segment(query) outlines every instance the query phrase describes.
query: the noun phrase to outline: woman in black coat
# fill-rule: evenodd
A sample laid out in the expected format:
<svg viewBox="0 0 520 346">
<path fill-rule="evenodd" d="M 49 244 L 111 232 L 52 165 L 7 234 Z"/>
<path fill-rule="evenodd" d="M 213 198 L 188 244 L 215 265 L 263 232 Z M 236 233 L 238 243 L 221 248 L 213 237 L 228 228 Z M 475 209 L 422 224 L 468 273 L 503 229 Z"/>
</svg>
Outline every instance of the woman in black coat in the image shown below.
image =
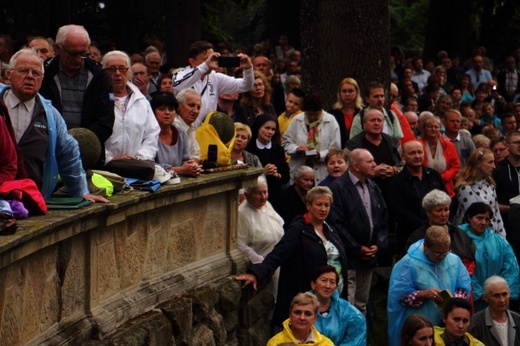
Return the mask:
<svg viewBox="0 0 520 346">
<path fill-rule="evenodd" d="M 263 114 L 256 117 L 253 123 L 252 129 L 252 137 L 246 148 L 247 151 L 257 156 L 265 169 L 265 174 L 268 185 L 269 201 L 275 210 L 280 214 L 283 210 L 282 205 L 282 186 L 288 182 L 290 177 L 289 168 L 285 157 L 285 153 L 281 145 L 274 140 L 277 127 L 277 122 L 274 116 L 267 114 Z"/>
<path fill-rule="evenodd" d="M 276 304 L 272 322 L 274 326 L 281 326 L 283 321 L 289 317 L 289 306 L 293 297 L 300 292 L 305 292 L 311 289 L 310 284 L 314 270 L 318 267 L 330 264 L 336 268 L 341 278 L 337 288 L 341 296 L 347 298 L 347 275 L 346 256 L 343 244 L 338 235 L 325 221 L 332 203 L 332 193 L 328 187 L 317 186 L 311 189 L 307 194 L 306 199 L 307 213 L 294 219 L 291 225 L 282 238 L 277 244 L 271 253 L 266 256 L 262 263 L 253 267 L 247 274 L 238 276 L 236 280 L 245 281 L 243 288 L 251 283 L 256 290 L 256 281 L 265 279 L 279 267 L 281 267 Z"/>
</svg>

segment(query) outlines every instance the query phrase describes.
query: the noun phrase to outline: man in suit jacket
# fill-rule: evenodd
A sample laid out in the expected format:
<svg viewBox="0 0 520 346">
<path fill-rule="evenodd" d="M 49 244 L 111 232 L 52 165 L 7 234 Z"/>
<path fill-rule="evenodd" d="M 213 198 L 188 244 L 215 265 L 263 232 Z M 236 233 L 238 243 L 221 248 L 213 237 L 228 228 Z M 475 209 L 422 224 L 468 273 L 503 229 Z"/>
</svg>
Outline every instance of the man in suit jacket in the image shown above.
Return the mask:
<svg viewBox="0 0 520 346">
<path fill-rule="evenodd" d="M 349 170 L 331 184 L 329 188 L 333 191 L 334 200 L 327 220 L 343 239 L 347 253 L 348 273 L 348 300 L 358 308 L 362 313 L 366 315 L 366 305 L 368 301 L 372 273 L 377 264 L 378 251 L 387 246 L 388 222 L 387 208 L 380 190 L 374 182 L 369 179 L 375 176 L 376 164 L 373 157 L 367 149 L 356 149 L 351 152 L 349 160 Z"/>
</svg>

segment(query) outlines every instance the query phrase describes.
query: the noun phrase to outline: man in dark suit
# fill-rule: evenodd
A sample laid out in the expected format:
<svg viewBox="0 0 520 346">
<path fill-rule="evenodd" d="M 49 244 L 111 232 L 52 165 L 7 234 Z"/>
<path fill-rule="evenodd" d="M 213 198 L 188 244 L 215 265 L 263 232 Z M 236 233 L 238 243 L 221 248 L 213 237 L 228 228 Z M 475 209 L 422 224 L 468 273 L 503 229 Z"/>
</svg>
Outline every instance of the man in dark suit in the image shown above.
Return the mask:
<svg viewBox="0 0 520 346">
<path fill-rule="evenodd" d="M 334 200 L 327 220 L 343 239 L 347 253 L 348 273 L 348 300 L 358 308 L 366 316 L 366 305 L 368 300 L 373 270 L 377 265 L 378 252 L 387 246 L 388 222 L 387 208 L 380 190 L 374 182 L 368 178 L 375 177 L 376 164 L 373 157 L 367 149 L 356 149 L 351 152 L 349 160 L 349 170 L 331 184 L 330 188 L 333 193 Z"/>
</svg>

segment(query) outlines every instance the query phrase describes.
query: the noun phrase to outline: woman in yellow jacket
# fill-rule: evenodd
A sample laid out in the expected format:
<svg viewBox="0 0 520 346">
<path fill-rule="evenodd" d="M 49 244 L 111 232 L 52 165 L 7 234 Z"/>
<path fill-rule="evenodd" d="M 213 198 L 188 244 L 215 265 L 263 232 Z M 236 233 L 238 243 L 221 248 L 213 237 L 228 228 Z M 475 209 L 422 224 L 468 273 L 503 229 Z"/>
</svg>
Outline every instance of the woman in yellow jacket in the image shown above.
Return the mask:
<svg viewBox="0 0 520 346">
<path fill-rule="evenodd" d="M 290 309 L 290 317 L 283 322 L 283 330 L 270 339 L 266 346 L 277 346 L 284 343 L 290 343 L 298 345 L 327 346 L 334 346 L 332 341 L 318 332 L 314 326 L 317 316 L 319 307 L 319 303 L 316 297 L 308 291 L 295 296 L 291 302 Z"/>
<path fill-rule="evenodd" d="M 434 327 L 435 339 L 435 345 L 438 346 L 453 345 L 476 346 L 484 346 L 484 344 L 467 332 L 471 320 L 472 306 L 468 300 L 461 298 L 451 298 L 446 304 L 443 311 L 443 321 L 446 328 Z"/>
</svg>

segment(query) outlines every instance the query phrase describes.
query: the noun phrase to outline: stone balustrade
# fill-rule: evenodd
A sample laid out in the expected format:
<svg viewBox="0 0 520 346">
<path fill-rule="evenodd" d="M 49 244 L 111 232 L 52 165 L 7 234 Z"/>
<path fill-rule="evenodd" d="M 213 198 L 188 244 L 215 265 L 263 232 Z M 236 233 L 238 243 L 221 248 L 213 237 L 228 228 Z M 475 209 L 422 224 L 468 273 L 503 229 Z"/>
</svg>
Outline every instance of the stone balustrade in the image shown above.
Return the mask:
<svg viewBox="0 0 520 346">
<path fill-rule="evenodd" d="M 96 204 L 79 210 L 51 211 L 45 216 L 32 217 L 19 222 L 19 228 L 14 235 L 0 237 L 0 345 L 77 345 L 92 340 L 107 340 L 129 322 L 156 311 L 181 295 L 245 270 L 248 263 L 236 248 L 236 232 L 238 189 L 252 183 L 263 170 L 250 168 L 184 179 L 180 185 L 164 186 L 154 193 L 135 191 L 125 195 L 112 196 L 110 205 Z"/>
</svg>

